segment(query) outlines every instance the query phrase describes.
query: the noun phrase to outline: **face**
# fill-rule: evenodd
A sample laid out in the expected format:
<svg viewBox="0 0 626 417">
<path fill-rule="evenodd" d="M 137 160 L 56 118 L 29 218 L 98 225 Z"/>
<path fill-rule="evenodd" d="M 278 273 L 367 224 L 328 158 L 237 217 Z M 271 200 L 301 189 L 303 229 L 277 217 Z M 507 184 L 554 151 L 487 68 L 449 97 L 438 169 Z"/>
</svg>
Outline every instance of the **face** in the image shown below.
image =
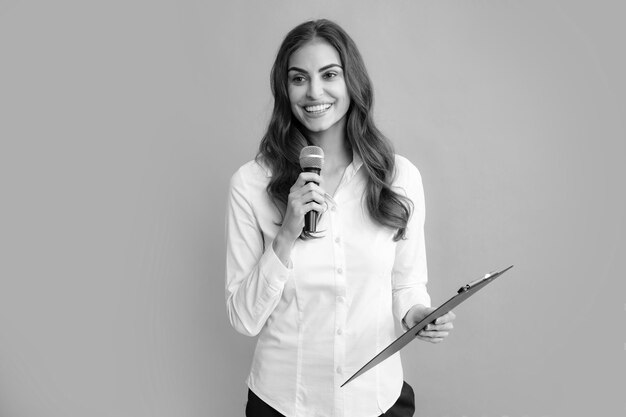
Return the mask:
<svg viewBox="0 0 626 417">
<path fill-rule="evenodd" d="M 337 50 L 324 40 L 315 40 L 304 45 L 290 56 L 288 67 L 288 91 L 292 113 L 309 132 L 320 133 L 333 129 L 342 128 L 345 124 L 345 116 L 351 103 L 345 82 L 342 64 Z"/>
</svg>

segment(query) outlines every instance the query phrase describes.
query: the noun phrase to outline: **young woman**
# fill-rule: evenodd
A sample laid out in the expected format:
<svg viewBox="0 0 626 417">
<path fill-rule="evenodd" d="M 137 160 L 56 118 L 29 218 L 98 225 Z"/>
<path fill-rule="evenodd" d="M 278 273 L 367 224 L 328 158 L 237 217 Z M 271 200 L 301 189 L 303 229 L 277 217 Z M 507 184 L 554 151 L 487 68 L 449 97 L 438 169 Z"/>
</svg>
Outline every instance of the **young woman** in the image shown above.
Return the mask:
<svg viewBox="0 0 626 417">
<path fill-rule="evenodd" d="M 407 159 L 394 154 L 391 145 L 375 126 L 372 117 L 373 91 L 364 63 L 352 39 L 336 23 L 326 20 L 304 22 L 289 32 L 281 45 L 271 72 L 271 86 L 275 101 L 273 113 L 256 159 L 242 166 L 231 179 L 227 221 L 227 308 L 231 324 L 239 333 L 259 336 L 248 381 L 247 416 L 346 416 L 350 417 L 413 416 L 414 407 L 413 390 L 404 382 L 399 354 L 395 355 L 342 388 L 341 384 L 354 372 L 395 339 L 394 323 L 411 326 L 432 311 L 426 287 L 427 277 L 424 238 L 424 200 L 420 173 Z M 323 148 L 325 160 L 321 175 L 300 170 L 299 151 L 310 144 Z M 420 333 L 419 339 L 439 343 L 452 328 L 453 313 L 449 313 Z M 321 213 L 317 233 L 303 233 L 304 214 L 312 210 Z"/>
</svg>

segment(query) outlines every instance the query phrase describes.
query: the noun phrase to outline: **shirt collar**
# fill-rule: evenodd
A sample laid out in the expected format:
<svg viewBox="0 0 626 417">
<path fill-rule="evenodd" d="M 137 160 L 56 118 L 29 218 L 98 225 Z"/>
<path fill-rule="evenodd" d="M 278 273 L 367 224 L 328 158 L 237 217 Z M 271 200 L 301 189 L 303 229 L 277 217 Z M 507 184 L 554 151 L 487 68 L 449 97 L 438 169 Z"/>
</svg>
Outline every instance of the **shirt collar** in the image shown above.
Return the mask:
<svg viewBox="0 0 626 417">
<path fill-rule="evenodd" d="M 351 180 L 353 176 L 357 173 L 362 166 L 363 162 L 359 155 L 353 150 L 353 158 L 351 163 L 346 168 L 343 178 L 342 182 L 347 182 Z"/>
</svg>

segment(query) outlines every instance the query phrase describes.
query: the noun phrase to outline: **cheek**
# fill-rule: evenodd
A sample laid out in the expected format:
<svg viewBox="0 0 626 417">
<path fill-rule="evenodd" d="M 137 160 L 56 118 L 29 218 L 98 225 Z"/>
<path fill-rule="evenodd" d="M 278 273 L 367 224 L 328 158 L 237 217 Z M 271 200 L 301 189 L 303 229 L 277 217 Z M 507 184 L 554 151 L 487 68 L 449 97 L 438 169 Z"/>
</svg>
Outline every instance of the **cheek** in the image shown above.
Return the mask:
<svg viewBox="0 0 626 417">
<path fill-rule="evenodd" d="M 341 102 L 342 110 L 347 111 L 350 105 L 351 101 L 349 94 L 346 88 L 340 92 L 338 96 L 341 97 Z"/>
<path fill-rule="evenodd" d="M 332 92 L 331 94 L 336 98 L 340 99 L 344 102 L 349 103 L 350 101 L 349 92 L 348 94 L 347 86 L 344 84 L 339 85 L 333 86 Z"/>
<path fill-rule="evenodd" d="M 292 103 L 297 102 L 301 97 L 303 93 L 303 88 L 300 86 L 293 85 L 289 84 L 287 88 L 288 97 Z"/>
<path fill-rule="evenodd" d="M 299 119 L 300 119 L 299 108 L 299 107 L 292 102 L 290 105 L 292 115 Z"/>
<path fill-rule="evenodd" d="M 299 97 L 296 90 L 290 88 L 288 91 L 288 96 L 290 104 L 291 110 L 295 113 L 296 110 L 298 106 L 297 107 L 298 97 Z"/>
</svg>

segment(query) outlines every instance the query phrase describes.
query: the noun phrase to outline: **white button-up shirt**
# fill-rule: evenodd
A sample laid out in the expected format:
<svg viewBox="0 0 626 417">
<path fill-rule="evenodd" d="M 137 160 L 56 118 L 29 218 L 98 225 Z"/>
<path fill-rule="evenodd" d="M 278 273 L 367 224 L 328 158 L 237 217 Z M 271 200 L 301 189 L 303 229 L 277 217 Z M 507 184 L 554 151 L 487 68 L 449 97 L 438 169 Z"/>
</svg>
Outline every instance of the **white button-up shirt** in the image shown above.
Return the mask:
<svg viewBox="0 0 626 417">
<path fill-rule="evenodd" d="M 319 238 L 296 242 L 291 254 L 291 264 L 288 268 L 279 260 L 271 246 L 278 231 L 281 215 L 265 190 L 272 174 L 255 160 L 244 165 L 232 176 L 227 213 L 227 257 L 226 302 L 231 326 L 244 335 L 259 336 L 247 384 L 254 393 L 279 412 L 289 417 L 377 417 L 391 407 L 400 395 L 403 379 L 399 352 L 342 388 L 341 384 L 363 365 L 395 339 L 394 319 L 400 322 L 412 305 L 419 304 L 430 306 L 430 299 L 426 290 L 427 274 L 424 240 L 424 201 L 421 177 L 416 167 L 403 157 L 396 156 L 395 190 L 409 197 L 414 204 L 405 239 L 394 243 L 395 230 L 381 225 L 371 219 L 365 206 L 366 173 L 357 154 L 347 168 L 333 197 L 326 196 L 329 208 L 318 221 Z"/>
</svg>

